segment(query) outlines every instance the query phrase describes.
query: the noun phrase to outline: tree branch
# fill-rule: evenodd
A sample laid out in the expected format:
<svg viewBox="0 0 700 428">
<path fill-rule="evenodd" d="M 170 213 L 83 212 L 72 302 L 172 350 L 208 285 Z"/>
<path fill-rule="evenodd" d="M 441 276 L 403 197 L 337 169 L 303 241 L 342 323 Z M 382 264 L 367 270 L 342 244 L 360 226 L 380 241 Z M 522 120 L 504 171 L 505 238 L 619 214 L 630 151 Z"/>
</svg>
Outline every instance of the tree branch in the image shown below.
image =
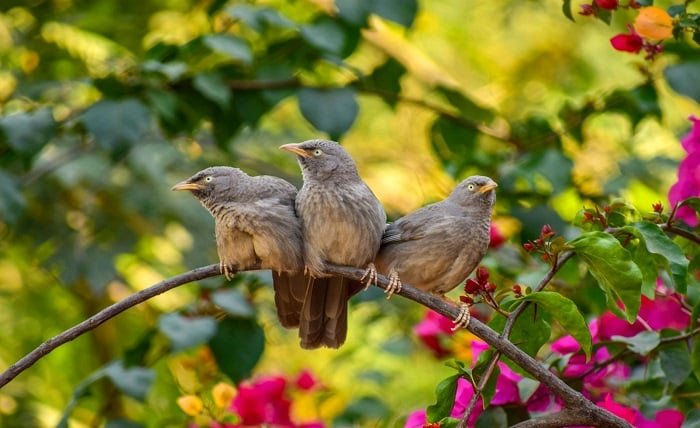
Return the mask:
<svg viewBox="0 0 700 428">
<path fill-rule="evenodd" d="M 545 415 L 537 418 L 531 419 L 518 423 L 510 428 L 556 428 L 570 426 L 590 426 L 590 413 L 586 410 L 579 410 L 568 408 L 558 412 Z"/>
<path fill-rule="evenodd" d="M 660 225 L 661 229 L 666 231 L 677 235 L 694 242 L 697 244 L 700 244 L 700 237 L 692 232 L 686 230 L 669 224 Z"/>
<path fill-rule="evenodd" d="M 47 340 L 11 366 L 0 375 L 0 389 L 43 357 L 62 345 L 77 338 L 87 332 L 94 329 L 108 320 L 136 305 L 178 286 L 195 281 L 214 276 L 220 275 L 219 264 L 194 269 L 183 274 L 170 278 L 138 292 L 106 308 L 84 321 L 58 335 Z"/>
<path fill-rule="evenodd" d="M 602 427 L 632 428 L 625 421 L 598 407 L 557 377 L 542 364 L 518 348 L 509 341 L 500 337 L 495 331 L 473 317 L 467 329 L 479 337 L 498 351 L 512 360 L 546 386 L 570 408 L 586 415 L 586 424 Z M 160 282 L 104 309 L 95 315 L 58 335 L 46 341 L 13 365 L 0 375 L 0 389 L 43 357 L 58 347 L 95 328 L 129 308 L 180 285 L 210 277 L 220 275 L 219 265 L 215 264 L 196 269 Z M 409 285 L 404 285 L 398 294 L 429 308 L 451 319 L 456 319 L 460 308 L 446 302 L 438 296 L 421 291 Z M 327 270 L 328 273 L 360 281 L 363 277 L 364 270 L 350 267 L 330 265 Z M 389 282 L 385 276 L 378 275 L 377 285 L 385 290 Z M 258 266 L 245 270 L 257 270 Z"/>
</svg>

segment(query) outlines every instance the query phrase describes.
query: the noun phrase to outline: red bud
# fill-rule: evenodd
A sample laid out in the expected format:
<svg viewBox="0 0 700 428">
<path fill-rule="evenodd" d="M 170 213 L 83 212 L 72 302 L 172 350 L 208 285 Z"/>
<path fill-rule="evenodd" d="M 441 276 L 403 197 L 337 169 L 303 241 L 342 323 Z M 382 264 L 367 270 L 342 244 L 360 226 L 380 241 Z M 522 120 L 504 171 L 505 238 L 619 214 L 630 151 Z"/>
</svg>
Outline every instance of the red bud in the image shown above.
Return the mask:
<svg viewBox="0 0 700 428">
<path fill-rule="evenodd" d="M 489 272 L 485 267 L 481 266 L 480 265 L 477 269 L 476 274 L 476 279 L 479 284 L 485 284 L 488 282 L 489 276 Z"/>
<path fill-rule="evenodd" d="M 481 285 L 471 278 L 466 280 L 465 287 L 465 292 L 468 294 L 477 294 L 482 287 L 481 286 Z"/>
</svg>

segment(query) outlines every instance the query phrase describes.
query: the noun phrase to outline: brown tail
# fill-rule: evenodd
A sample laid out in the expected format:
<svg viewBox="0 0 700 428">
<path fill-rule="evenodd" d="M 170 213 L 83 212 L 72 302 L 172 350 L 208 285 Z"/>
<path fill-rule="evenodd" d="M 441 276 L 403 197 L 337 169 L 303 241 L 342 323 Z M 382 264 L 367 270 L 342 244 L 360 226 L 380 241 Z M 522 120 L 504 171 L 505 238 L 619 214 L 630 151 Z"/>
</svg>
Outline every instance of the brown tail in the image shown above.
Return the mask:
<svg viewBox="0 0 700 428">
<path fill-rule="evenodd" d="M 300 324 L 300 318 L 303 306 L 307 285 L 307 277 L 302 273 L 294 273 L 296 274 L 284 273 L 278 274 L 273 271 L 273 285 L 275 292 L 275 301 L 278 317 L 282 326 L 286 328 L 297 328 Z"/>
<path fill-rule="evenodd" d="M 309 278 L 309 280 L 301 316 L 299 332 L 301 348 L 312 349 L 324 346 L 332 348 L 338 348 L 345 342 L 347 331 L 347 304 L 353 290 L 357 288 L 356 282 L 340 277 L 333 277 L 329 278 Z"/>
</svg>

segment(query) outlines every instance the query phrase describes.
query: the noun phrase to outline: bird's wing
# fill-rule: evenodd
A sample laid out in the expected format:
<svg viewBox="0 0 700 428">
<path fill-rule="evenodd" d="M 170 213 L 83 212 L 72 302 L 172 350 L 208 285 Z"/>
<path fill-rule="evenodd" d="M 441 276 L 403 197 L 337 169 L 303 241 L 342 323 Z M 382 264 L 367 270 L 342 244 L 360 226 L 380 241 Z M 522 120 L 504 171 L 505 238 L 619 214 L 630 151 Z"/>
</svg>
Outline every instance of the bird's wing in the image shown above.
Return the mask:
<svg viewBox="0 0 700 428">
<path fill-rule="evenodd" d="M 429 228 L 441 223 L 448 222 L 451 215 L 449 207 L 442 203 L 436 203 L 422 208 L 408 215 L 403 217 L 387 226 L 382 237 L 381 245 L 392 243 L 402 242 L 420 239 L 425 236 Z"/>
</svg>

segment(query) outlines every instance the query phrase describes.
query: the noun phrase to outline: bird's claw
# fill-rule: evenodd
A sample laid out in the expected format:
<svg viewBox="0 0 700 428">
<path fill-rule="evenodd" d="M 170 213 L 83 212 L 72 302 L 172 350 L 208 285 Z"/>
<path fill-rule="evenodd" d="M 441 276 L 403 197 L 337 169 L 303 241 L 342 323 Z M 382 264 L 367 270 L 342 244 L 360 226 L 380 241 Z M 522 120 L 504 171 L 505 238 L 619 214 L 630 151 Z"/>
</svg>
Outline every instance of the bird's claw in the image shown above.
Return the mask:
<svg viewBox="0 0 700 428">
<path fill-rule="evenodd" d="M 384 292 L 387 294 L 387 299 L 390 299 L 394 293 L 399 293 L 402 288 L 402 283 L 400 279 L 397 271 L 392 268 L 388 275 L 389 282 Z"/>
<path fill-rule="evenodd" d="M 365 290 L 369 288 L 373 284 L 377 285 L 377 271 L 375 265 L 371 262 L 366 269 L 363 275 L 360 280 L 361 282 L 365 282 Z M 365 281 L 366 278 L 366 283 Z"/>
<path fill-rule="evenodd" d="M 469 306 L 462 302 L 459 306 L 459 312 L 457 316 L 453 321 L 454 325 L 451 329 L 451 331 L 456 331 L 456 330 L 468 327 L 471 320 L 471 316 Z"/>
<path fill-rule="evenodd" d="M 223 262 L 220 262 L 220 272 L 225 276 L 226 280 L 230 281 L 234 276 L 235 274 L 235 270 L 231 268 L 232 267 Z"/>
</svg>

